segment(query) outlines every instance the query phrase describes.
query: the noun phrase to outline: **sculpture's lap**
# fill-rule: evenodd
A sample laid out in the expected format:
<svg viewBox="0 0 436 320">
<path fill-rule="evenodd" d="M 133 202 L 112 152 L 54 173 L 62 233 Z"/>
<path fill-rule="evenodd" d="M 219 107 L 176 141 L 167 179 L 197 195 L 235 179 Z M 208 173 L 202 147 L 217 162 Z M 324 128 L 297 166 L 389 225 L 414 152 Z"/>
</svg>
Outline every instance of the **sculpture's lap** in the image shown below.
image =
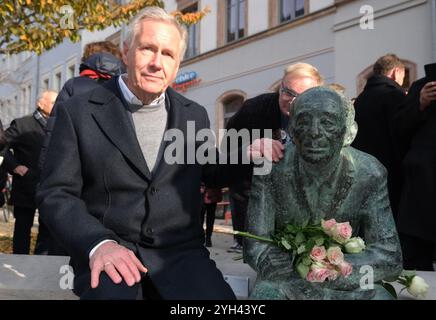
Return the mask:
<svg viewBox="0 0 436 320">
<path fill-rule="evenodd" d="M 301 279 L 286 283 L 282 280 L 276 281 L 257 281 L 253 290 L 250 295 L 250 299 L 257 300 L 393 300 L 394 298 L 380 285 L 375 284 L 373 290 L 366 290 L 344 291 L 333 290 L 322 288 L 320 284 L 313 284 Z"/>
</svg>

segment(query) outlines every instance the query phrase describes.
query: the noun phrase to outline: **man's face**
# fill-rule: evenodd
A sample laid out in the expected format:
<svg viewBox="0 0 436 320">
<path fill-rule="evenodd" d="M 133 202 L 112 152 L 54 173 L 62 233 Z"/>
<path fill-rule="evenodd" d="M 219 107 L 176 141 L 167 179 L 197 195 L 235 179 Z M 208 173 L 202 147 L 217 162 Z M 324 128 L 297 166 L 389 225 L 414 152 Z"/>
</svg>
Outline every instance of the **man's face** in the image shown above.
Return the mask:
<svg viewBox="0 0 436 320">
<path fill-rule="evenodd" d="M 298 95 L 302 93 L 308 89 L 319 85 L 316 80 L 312 78 L 308 77 L 298 77 L 290 75 L 286 75 L 283 80 L 280 91 L 279 99 L 279 103 L 281 111 L 284 115 L 289 115 L 290 111 L 290 103 L 294 100 L 296 95 Z"/>
<path fill-rule="evenodd" d="M 129 88 L 140 98 L 155 98 L 165 91 L 175 78 L 177 74 L 180 63 L 180 49 L 181 37 L 179 32 L 175 26 L 164 22 L 152 20 L 144 20 L 137 25 L 138 29 L 130 47 L 128 43 L 125 43 L 123 53 L 123 60 L 127 67 Z"/>
<path fill-rule="evenodd" d="M 334 156 L 339 154 L 343 146 L 344 136 L 346 129 L 346 123 L 345 112 L 342 107 L 338 105 L 330 99 L 317 100 L 313 103 L 308 102 L 297 109 L 294 115 L 294 140 L 301 156 L 305 161 L 314 164 L 324 164 L 329 162 Z"/>
<path fill-rule="evenodd" d="M 52 110 L 57 97 L 57 93 L 53 92 L 45 92 L 42 96 L 42 97 L 38 102 L 38 106 L 45 116 L 48 117 L 50 114 Z"/>
</svg>

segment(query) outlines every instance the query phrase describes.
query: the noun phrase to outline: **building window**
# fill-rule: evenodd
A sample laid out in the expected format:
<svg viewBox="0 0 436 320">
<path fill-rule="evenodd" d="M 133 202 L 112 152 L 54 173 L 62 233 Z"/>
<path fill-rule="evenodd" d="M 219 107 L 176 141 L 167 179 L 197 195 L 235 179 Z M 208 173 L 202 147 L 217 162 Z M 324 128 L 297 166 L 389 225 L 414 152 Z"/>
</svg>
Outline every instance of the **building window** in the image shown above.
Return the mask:
<svg viewBox="0 0 436 320">
<path fill-rule="evenodd" d="M 31 108 L 31 101 L 32 89 L 30 84 L 29 86 L 28 84 L 27 89 L 26 106 L 28 111 L 30 112 Z"/>
<path fill-rule="evenodd" d="M 75 65 L 73 64 L 74 65 L 70 65 L 67 69 L 67 80 L 74 77 L 75 75 Z"/>
<path fill-rule="evenodd" d="M 305 13 L 305 1 L 303 0 L 280 0 L 280 22 L 284 22 L 289 21 L 304 15 Z"/>
<path fill-rule="evenodd" d="M 239 39 L 245 36 L 245 14 L 246 0 L 227 0 L 227 16 L 226 14 L 227 20 L 227 39 L 226 37 L 227 42 L 231 42 Z"/>
<path fill-rule="evenodd" d="M 198 54 L 199 52 L 198 38 L 199 34 L 199 23 L 195 24 L 194 24 L 187 27 L 188 35 L 188 43 L 184 58 L 186 58 L 184 59 L 190 58 Z M 186 8 L 180 11 L 184 14 L 198 11 L 198 5 L 199 4 L 195 3 Z"/>
<path fill-rule="evenodd" d="M 237 113 L 237 112 L 241 107 L 244 101 L 244 97 L 240 96 L 233 96 L 231 97 L 230 97 L 224 101 L 223 102 L 223 124 L 224 128 L 226 127 L 229 120 L 233 115 Z"/>
<path fill-rule="evenodd" d="M 58 91 L 58 93 L 61 89 L 61 72 L 59 72 L 55 74 L 54 81 L 54 90 Z"/>
<path fill-rule="evenodd" d="M 229 120 L 234 114 L 238 112 L 246 98 L 247 98 L 247 94 L 243 91 L 239 90 L 231 90 L 224 93 L 217 98 L 216 103 L 216 109 L 215 117 L 216 121 L 215 125 L 218 142 L 220 145 L 223 138 L 223 131 L 219 129 L 226 128 Z"/>
<path fill-rule="evenodd" d="M 22 114 L 26 113 L 27 109 L 26 111 L 27 104 L 26 106 L 27 102 L 27 97 L 28 93 L 27 92 L 27 88 L 22 88 L 22 105 L 20 109 L 21 109 L 20 112 Z"/>
<path fill-rule="evenodd" d="M 49 79 L 47 78 L 43 80 L 43 88 L 44 90 L 48 90 L 49 88 Z"/>
</svg>

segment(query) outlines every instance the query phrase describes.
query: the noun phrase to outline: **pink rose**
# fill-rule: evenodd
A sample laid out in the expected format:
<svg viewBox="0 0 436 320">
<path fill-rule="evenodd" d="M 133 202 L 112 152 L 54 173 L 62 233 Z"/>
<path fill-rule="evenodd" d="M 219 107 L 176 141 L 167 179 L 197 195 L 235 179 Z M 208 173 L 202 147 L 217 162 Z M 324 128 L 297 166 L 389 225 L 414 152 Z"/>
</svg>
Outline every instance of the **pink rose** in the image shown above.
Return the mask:
<svg viewBox="0 0 436 320">
<path fill-rule="evenodd" d="M 326 251 L 324 246 L 314 246 L 311 251 L 310 257 L 315 261 L 321 261 L 325 259 L 326 257 Z"/>
<path fill-rule="evenodd" d="M 334 269 L 330 269 L 330 274 L 328 278 L 329 281 L 333 281 L 337 279 L 340 274 L 338 270 Z"/>
<path fill-rule="evenodd" d="M 340 271 L 342 275 L 342 276 L 347 277 L 352 273 L 352 265 L 350 263 L 343 261 L 339 266 Z"/>
<path fill-rule="evenodd" d="M 314 273 L 313 271 L 309 271 L 306 277 L 306 280 L 310 282 L 316 282 L 315 278 Z"/>
<path fill-rule="evenodd" d="M 327 251 L 327 258 L 330 263 L 334 265 L 340 265 L 343 261 L 344 263 L 344 255 L 341 250 L 341 248 L 336 246 L 331 246 Z"/>
<path fill-rule="evenodd" d="M 324 282 L 331 274 L 330 270 L 327 268 L 323 268 L 312 265 L 311 270 L 308 274 L 306 278 L 306 280 L 310 281 L 311 282 Z"/>
<path fill-rule="evenodd" d="M 333 227 L 331 231 L 333 239 L 341 244 L 344 243 L 351 238 L 352 233 L 352 229 L 348 221 L 344 223 L 338 223 Z"/>
<path fill-rule="evenodd" d="M 331 235 L 331 231 L 332 229 L 337 223 L 335 219 L 331 219 L 326 221 L 324 220 L 322 220 L 321 223 L 323 229 L 326 234 Z"/>
</svg>

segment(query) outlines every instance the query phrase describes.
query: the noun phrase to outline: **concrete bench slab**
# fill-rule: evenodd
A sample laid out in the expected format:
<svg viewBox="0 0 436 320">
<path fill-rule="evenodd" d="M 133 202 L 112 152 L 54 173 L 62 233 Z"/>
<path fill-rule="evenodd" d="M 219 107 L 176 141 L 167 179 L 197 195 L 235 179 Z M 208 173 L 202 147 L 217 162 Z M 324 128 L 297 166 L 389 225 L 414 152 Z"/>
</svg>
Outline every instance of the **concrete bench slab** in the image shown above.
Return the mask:
<svg viewBox="0 0 436 320">
<path fill-rule="evenodd" d="M 66 274 L 71 270 L 68 265 L 69 257 L 52 256 L 0 254 L 0 299 L 47 300 L 65 300 L 77 299 L 70 289 L 72 286 L 72 275 Z"/>
</svg>

